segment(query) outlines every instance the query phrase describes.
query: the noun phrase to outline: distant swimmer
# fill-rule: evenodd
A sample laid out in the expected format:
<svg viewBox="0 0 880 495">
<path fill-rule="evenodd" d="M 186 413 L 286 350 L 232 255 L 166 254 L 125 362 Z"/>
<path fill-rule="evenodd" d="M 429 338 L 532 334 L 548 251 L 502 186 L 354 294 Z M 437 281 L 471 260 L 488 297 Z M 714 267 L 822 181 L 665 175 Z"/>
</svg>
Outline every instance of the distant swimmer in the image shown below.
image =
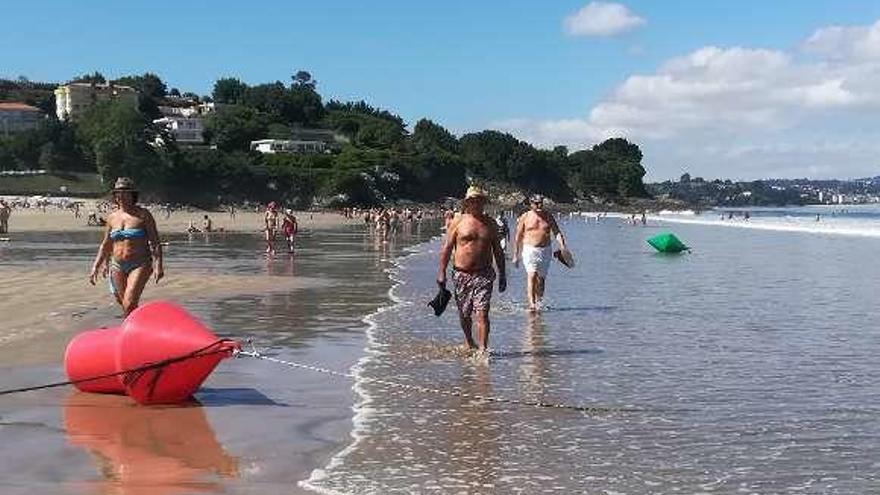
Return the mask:
<svg viewBox="0 0 880 495">
<path fill-rule="evenodd" d="M 273 202 L 268 203 L 264 216 L 264 228 L 266 244 L 266 254 L 275 254 L 274 243 L 278 220 L 277 204 L 273 201 Z"/>
<path fill-rule="evenodd" d="M 821 216 L 822 215 L 818 214 L 817 213 L 815 221 L 818 222 L 821 220 Z"/>
<path fill-rule="evenodd" d="M 497 267 L 498 287 L 499 293 L 506 290 L 506 272 L 504 255 L 500 245 L 500 237 L 494 220 L 484 213 L 484 209 L 488 202 L 487 194 L 479 187 L 471 186 L 467 191 L 463 205 L 463 212 L 451 226 L 447 234 L 447 240 L 441 248 L 437 282 L 441 287 L 445 287 L 447 275 L 446 270 L 451 257 L 453 261 L 453 272 L 454 292 L 466 345 L 471 350 L 487 351 L 490 328 L 489 313 L 496 271 L 493 264 Z M 474 322 L 477 328 L 477 341 L 475 342 L 472 333 Z"/>
<path fill-rule="evenodd" d="M 115 183 L 112 194 L 118 208 L 107 217 L 107 227 L 92 268 L 89 281 L 94 286 L 100 273 L 105 273 L 109 278 L 111 290 L 126 316 L 138 306 L 141 295 L 151 275 L 155 274 L 156 284 L 164 277 L 162 249 L 156 224 L 153 217 L 148 210 L 138 205 L 138 192 L 133 181 L 125 177 L 120 177 Z"/>
<path fill-rule="evenodd" d="M 206 213 L 203 218 L 202 228 L 202 232 L 209 233 L 213 231 L 213 226 L 212 221 Z"/>
<path fill-rule="evenodd" d="M 560 248 L 566 250 L 565 239 L 553 215 L 544 209 L 544 197 L 535 194 L 530 201 L 530 210 L 523 214 L 518 220 L 515 235 L 513 257 L 514 264 L 518 266 L 520 255 L 527 274 L 527 302 L 530 310 L 539 310 L 545 291 L 546 279 L 552 257 L 551 236 L 555 236 Z"/>
<path fill-rule="evenodd" d="M 646 226 L 647 224 L 646 213 L 643 211 L 641 214 L 641 219 L 640 219 L 642 226 Z"/>
</svg>

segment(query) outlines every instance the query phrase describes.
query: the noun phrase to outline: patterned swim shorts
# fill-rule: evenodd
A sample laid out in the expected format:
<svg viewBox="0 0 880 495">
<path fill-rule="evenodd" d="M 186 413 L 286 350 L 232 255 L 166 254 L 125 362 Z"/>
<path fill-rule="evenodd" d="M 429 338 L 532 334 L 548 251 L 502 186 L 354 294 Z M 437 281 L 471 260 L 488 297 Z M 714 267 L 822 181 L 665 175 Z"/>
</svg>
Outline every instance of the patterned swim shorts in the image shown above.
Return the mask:
<svg viewBox="0 0 880 495">
<path fill-rule="evenodd" d="M 459 311 L 462 316 L 469 316 L 478 311 L 488 311 L 490 306 L 491 298 L 493 290 L 493 286 L 496 275 L 494 269 L 491 265 L 478 271 L 470 272 L 462 271 L 455 269 L 453 274 L 454 290 L 455 298 Z"/>
</svg>

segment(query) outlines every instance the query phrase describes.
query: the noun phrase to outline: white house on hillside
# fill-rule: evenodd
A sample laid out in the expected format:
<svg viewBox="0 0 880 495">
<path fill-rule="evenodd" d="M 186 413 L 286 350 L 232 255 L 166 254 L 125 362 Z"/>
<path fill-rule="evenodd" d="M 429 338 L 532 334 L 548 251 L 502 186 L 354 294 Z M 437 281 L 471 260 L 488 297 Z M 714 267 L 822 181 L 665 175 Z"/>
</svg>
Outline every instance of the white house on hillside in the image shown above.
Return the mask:
<svg viewBox="0 0 880 495">
<path fill-rule="evenodd" d="M 283 140 L 279 139 L 262 139 L 264 140 L 251 141 L 250 149 L 264 154 L 287 153 L 323 153 L 326 149 L 326 144 L 322 141 Z"/>
<path fill-rule="evenodd" d="M 339 143 L 349 141 L 343 136 L 338 134 L 331 130 L 321 129 L 309 129 L 297 127 L 292 129 L 290 139 L 264 139 L 251 142 L 251 149 L 258 152 L 271 154 L 278 153 L 320 153 L 329 152 L 331 148 Z"/>
<path fill-rule="evenodd" d="M 163 125 L 174 138 L 177 143 L 187 145 L 199 145 L 204 144 L 204 116 L 215 111 L 217 107 L 214 103 L 194 103 L 188 106 L 159 106 L 159 110 L 163 117 L 152 122 L 156 124 Z"/>
</svg>

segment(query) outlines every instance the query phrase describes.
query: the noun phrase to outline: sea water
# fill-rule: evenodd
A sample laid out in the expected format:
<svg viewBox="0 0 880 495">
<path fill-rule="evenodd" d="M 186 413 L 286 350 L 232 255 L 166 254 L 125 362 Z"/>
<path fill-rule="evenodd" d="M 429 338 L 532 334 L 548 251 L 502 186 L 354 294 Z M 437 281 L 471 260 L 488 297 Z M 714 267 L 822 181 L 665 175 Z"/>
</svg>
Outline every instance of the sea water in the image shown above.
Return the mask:
<svg viewBox="0 0 880 495">
<path fill-rule="evenodd" d="M 546 309 L 536 314 L 525 311 L 524 272 L 509 266 L 509 292 L 493 298 L 490 358 L 470 358 L 456 348 L 462 341 L 454 304 L 438 319 L 424 304 L 434 296 L 439 239 L 424 244 L 396 261 L 391 304 L 370 316 L 367 355 L 355 366 L 357 399 L 352 443 L 323 468 L 315 471 L 304 486 L 325 493 L 606 493 L 610 494 L 727 493 L 871 493 L 880 490 L 880 316 L 876 303 L 880 266 L 876 253 L 880 247 L 880 210 L 871 207 L 849 208 L 850 213 L 819 208 L 750 210 L 750 219 L 720 220 L 721 210 L 695 215 L 651 216 L 647 226 L 632 226 L 620 219 L 566 216 L 561 224 L 579 264 L 570 270 L 554 262 L 547 283 Z M 691 254 L 658 255 L 644 240 L 662 231 L 672 231 L 693 248 Z M 474 395 L 594 407 L 589 413 L 484 401 Z M 461 396 L 397 387 L 394 383 L 421 386 Z"/>
</svg>

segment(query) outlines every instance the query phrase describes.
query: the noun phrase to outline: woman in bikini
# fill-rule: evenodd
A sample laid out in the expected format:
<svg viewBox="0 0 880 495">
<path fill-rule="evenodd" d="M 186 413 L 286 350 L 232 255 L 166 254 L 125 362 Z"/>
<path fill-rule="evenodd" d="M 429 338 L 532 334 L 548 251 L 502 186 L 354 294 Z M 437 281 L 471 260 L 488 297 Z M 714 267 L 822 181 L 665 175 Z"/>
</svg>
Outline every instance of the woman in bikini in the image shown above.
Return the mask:
<svg viewBox="0 0 880 495">
<path fill-rule="evenodd" d="M 275 254 L 274 243 L 276 231 L 278 224 L 278 217 L 277 204 L 273 201 L 267 205 L 264 217 L 266 246 L 266 254 Z"/>
<path fill-rule="evenodd" d="M 132 180 L 125 177 L 117 179 L 112 193 L 116 208 L 107 218 L 107 227 L 93 265 L 89 280 L 94 286 L 100 273 L 108 276 L 111 290 L 126 316 L 138 306 L 141 295 L 151 275 L 155 274 L 156 284 L 164 277 L 162 250 L 154 218 L 147 209 L 137 205 L 138 193 Z"/>
</svg>

